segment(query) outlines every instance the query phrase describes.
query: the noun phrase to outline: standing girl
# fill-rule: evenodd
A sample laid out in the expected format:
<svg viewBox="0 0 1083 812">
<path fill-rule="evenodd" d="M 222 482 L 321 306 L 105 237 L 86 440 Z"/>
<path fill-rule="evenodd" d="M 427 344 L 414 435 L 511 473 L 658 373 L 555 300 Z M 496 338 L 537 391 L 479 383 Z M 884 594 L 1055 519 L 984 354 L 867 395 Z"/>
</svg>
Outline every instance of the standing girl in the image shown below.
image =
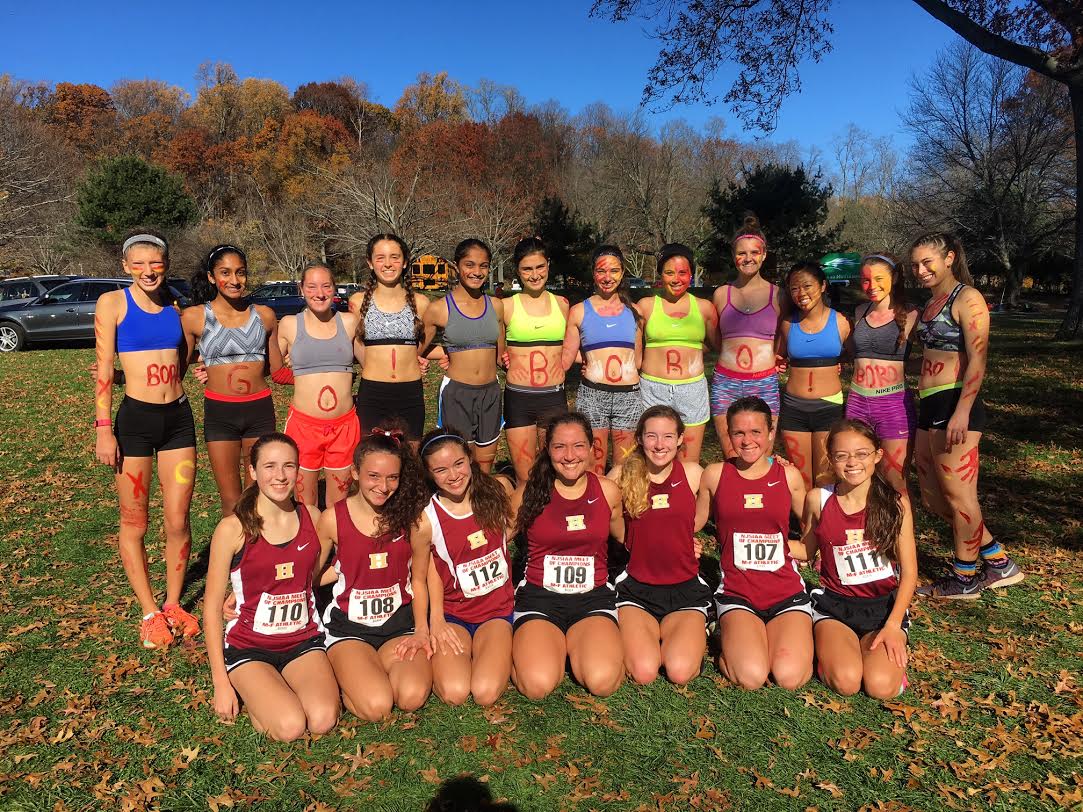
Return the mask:
<svg viewBox="0 0 1083 812">
<path fill-rule="evenodd" d="M 232 514 L 221 520 L 212 537 L 204 600 L 207 651 L 213 679 L 215 713 L 224 721 L 232 720 L 239 711 L 238 695 L 245 702 L 254 729 L 280 741 L 293 741 L 308 731 L 318 735 L 330 731 L 337 722 L 339 711 L 338 686 L 323 648 L 323 634 L 316 611 L 313 582 L 329 554 L 329 545 L 318 537 L 315 525 L 318 515 L 314 507 L 295 503 L 292 495 L 298 470 L 298 451 L 293 439 L 277 432 L 262 436 L 250 449 L 250 474 L 255 484 L 246 487 Z M 222 629 L 222 606 L 228 580 L 237 599 L 238 615 Z"/>
<path fill-rule="evenodd" d="M 827 445 L 837 484 L 811 490 L 806 500 L 804 545 L 807 561 L 820 555 L 820 588 L 812 591 L 815 645 L 821 677 L 833 690 L 851 696 L 863 687 L 872 698 L 887 699 L 897 696 L 905 684 L 908 609 L 916 584 L 916 551 L 909 499 L 890 484 L 878 466 L 884 454 L 880 439 L 866 423 L 847 419 L 833 426 Z"/>
<path fill-rule="evenodd" d="M 468 431 L 473 457 L 485 472 L 490 470 L 496 455 L 497 445 L 503 425 L 500 387 L 497 377 L 497 359 L 502 356 L 504 339 L 500 326 L 503 318 L 503 302 L 484 293 L 490 272 L 491 251 L 485 243 L 476 239 L 466 239 L 455 248 L 454 258 L 459 284 L 441 300 L 430 305 L 424 315 L 423 351 L 429 349 L 438 328 L 443 330 L 445 351 L 449 354 L 449 365 L 438 394 L 438 426 L 454 425 Z"/>
<path fill-rule="evenodd" d="M 843 346 L 850 333 L 850 323 L 823 300 L 829 282 L 819 263 L 803 262 L 792 267 L 786 279 L 790 300 L 789 314 L 782 322 L 779 335 L 779 353 L 788 357 L 789 375 L 782 399 L 780 424 L 788 458 L 801 473 L 806 489 L 830 473 L 826 453 L 826 439 L 831 426 L 843 416 L 843 397 L 839 364 Z"/>
<path fill-rule="evenodd" d="M 865 256 L 861 270 L 861 286 L 870 303 L 858 307 L 855 313 L 855 325 L 850 337 L 854 366 L 850 392 L 846 405 L 846 419 L 860 420 L 871 426 L 882 444 L 881 470 L 895 488 L 904 494 L 916 425 L 916 411 L 912 394 L 906 387 L 904 366 L 908 354 L 910 333 L 917 319 L 917 310 L 907 307 L 902 269 L 896 258 L 886 253 Z"/>
<path fill-rule="evenodd" d="M 358 483 L 357 493 L 335 504 L 321 515 L 319 529 L 321 540 L 336 547 L 332 566 L 324 573 L 323 584 L 334 583 L 332 600 L 324 612 L 328 655 L 348 709 L 358 717 L 374 722 L 388 717 L 394 705 L 409 712 L 422 706 L 431 691 L 432 677 L 428 659 L 432 652 L 429 641 L 427 590 L 428 545 L 410 536 L 413 524 L 425 502 L 424 488 L 415 454 L 399 429 L 375 429 L 361 440 L 354 453 L 353 474 Z"/>
<path fill-rule="evenodd" d="M 512 508 L 517 512 L 516 535 L 526 534 L 526 572 L 516 591 L 513 645 L 513 681 L 528 699 L 541 700 L 554 690 L 564 676 L 566 661 L 575 677 L 592 695 L 607 696 L 618 690 L 624 675 L 623 651 L 617 621 L 614 587 L 607 582 L 607 546 L 609 536 L 623 537 L 620 494 L 617 484 L 590 471 L 592 438 L 589 420 L 575 411 L 552 417 L 546 424 L 546 448 L 533 465 L 529 479 L 518 487 L 512 498 Z"/>
<path fill-rule="evenodd" d="M 379 234 L 369 240 L 366 250 L 370 273 L 365 289 L 350 297 L 349 310 L 358 315 L 356 338 L 364 348 L 362 370 L 355 402 L 357 414 L 361 427 L 373 427 L 391 418 L 400 418 L 406 423 L 409 440 L 415 445 L 424 431 L 425 409 L 422 376 L 428 360 L 419 358 L 418 343 L 423 332 L 421 319 L 430 302 L 423 294 L 412 292 L 407 271 L 410 264 L 409 251 L 404 241 L 395 234 Z"/>
<path fill-rule="evenodd" d="M 541 423 L 553 413 L 568 411 L 564 387 L 565 369 L 561 362 L 561 349 L 565 336 L 569 304 L 567 300 L 546 290 L 549 274 L 549 258 L 544 242 L 538 237 L 527 237 L 518 242 L 513 251 L 513 259 L 523 290 L 502 302 L 508 361 L 503 410 L 508 445 L 517 480 L 525 482 L 537 453 Z"/>
<path fill-rule="evenodd" d="M 679 413 L 686 427 L 682 459 L 698 464 L 706 424 L 710 418 L 708 387 L 704 374 L 703 345 L 718 346 L 717 315 L 712 303 L 694 296 L 689 292 L 695 268 L 692 250 L 681 244 L 669 244 L 660 248 L 657 269 L 662 281 L 662 295 L 641 300 L 637 305 L 645 321 L 645 346 L 641 374 L 641 391 L 644 408 L 654 405 L 669 405 Z"/>
<path fill-rule="evenodd" d="M 591 297 L 571 308 L 563 346 L 562 366 L 568 370 L 581 352 L 583 360 L 582 377 L 577 395 L 576 409 L 589 418 L 594 434 L 593 471 L 599 475 L 606 470 L 607 446 L 612 437 L 614 466 L 622 463 L 635 446 L 633 431 L 643 409 L 640 387 L 639 367 L 642 360 L 642 317 L 629 298 L 624 280 L 623 255 L 618 246 L 602 245 L 596 249 L 592 258 L 594 292 Z"/>
<path fill-rule="evenodd" d="M 713 514 L 719 546 L 720 582 L 715 598 L 722 644 L 717 667 L 731 680 L 747 690 L 758 689 L 771 675 L 782 688 L 797 690 L 812 674 L 813 643 L 810 600 L 789 548 L 788 537 L 791 515 L 801 516 L 806 494 L 800 472 L 792 466 L 783 466 L 771 456 L 775 440 L 770 409 L 761 398 L 744 398 L 733 402 L 726 413 L 730 439 L 736 454 L 734 461 L 711 464 L 703 473 L 698 494 L 696 525 L 698 531 Z"/>
<path fill-rule="evenodd" d="M 954 557 L 950 573 L 932 584 L 918 589 L 916 594 L 955 599 L 975 599 L 983 587 L 1001 588 L 1021 582 L 1025 575 L 985 526 L 977 494 L 979 467 L 979 443 L 987 420 L 979 392 L 986 372 L 990 322 L 985 298 L 974 288 L 961 242 L 952 234 L 934 233 L 916 239 L 911 250 L 911 269 L 919 284 L 933 294 L 921 316 L 917 330 L 924 348 L 919 386 L 920 401 L 916 447 L 916 462 L 922 498 L 928 508 L 951 524 L 954 542 Z M 978 573 L 979 559 L 985 564 L 984 573 Z"/>
<path fill-rule="evenodd" d="M 346 497 L 351 484 L 350 469 L 354 449 L 360 439 L 360 426 L 351 396 L 355 355 L 353 338 L 359 318 L 355 313 L 340 314 L 334 310 L 335 285 L 332 271 L 323 264 L 311 264 L 302 271 L 299 288 L 307 306 L 299 314 L 282 317 L 279 327 L 279 343 L 282 354 L 291 358 L 294 391 L 284 429 L 297 443 L 300 450 L 300 467 L 297 479 L 297 498 L 305 504 L 316 505 L 318 496 L 318 481 L 322 470 L 326 479 L 326 504 L 331 505 Z"/>
<path fill-rule="evenodd" d="M 779 383 L 776 365 L 775 348 L 780 309 L 780 290 L 760 274 L 768 253 L 766 243 L 757 216 L 749 213 L 732 239 L 734 261 L 738 275 L 734 284 L 720 286 L 714 293 L 713 303 L 717 311 L 721 347 L 710 389 L 712 419 L 726 459 L 735 457 L 724 418 L 730 404 L 741 397 L 759 397 L 767 402 L 776 420 L 779 412 Z"/>
<path fill-rule="evenodd" d="M 189 361 L 197 350 L 206 370 L 204 416 L 204 433 L 212 469 L 218 488 L 223 516 L 231 514 L 241 492 L 240 464 L 260 436 L 275 431 L 276 421 L 274 406 L 265 375 L 282 369 L 275 314 L 268 306 L 247 304 L 247 259 L 242 249 L 228 244 L 220 244 L 211 249 L 192 278 L 193 305 L 181 313 Z M 251 485 L 246 466 L 244 486 Z"/>
<path fill-rule="evenodd" d="M 95 307 L 96 391 L 96 459 L 114 471 L 120 511 L 119 546 L 123 567 L 141 608 L 140 638 L 145 649 L 169 646 L 177 632 L 188 638 L 199 633 L 198 620 L 179 605 L 191 546 L 190 509 L 195 477 L 195 433 L 193 415 L 181 383 L 187 362 L 180 316 L 173 306 L 165 281 L 169 260 L 167 243 L 160 234 L 141 230 L 125 239 L 122 248 L 122 267 L 133 278 L 130 288 L 101 295 Z M 165 601 L 160 610 L 149 577 L 145 540 L 148 524 L 149 491 L 155 457 L 163 500 L 166 580 Z M 111 418 L 114 357 L 118 355 L 124 376 L 125 395 L 113 422 Z"/>
<path fill-rule="evenodd" d="M 618 616 L 628 673 L 640 685 L 653 681 L 663 666 L 669 681 L 683 685 L 699 674 L 706 646 L 706 622 L 711 603 L 711 591 L 699 576 L 699 565 L 694 543 L 697 493 L 703 471 L 698 464 L 677 460 L 685 428 L 677 412 L 668 406 L 652 406 L 643 413 L 634 432 L 637 445 L 622 465 L 613 469 L 609 476 L 620 484 L 624 509 L 624 543 L 631 555 L 626 569 L 616 581 Z"/>
<path fill-rule="evenodd" d="M 508 480 L 484 473 L 470 458 L 468 442 L 452 427 L 429 431 L 422 443 L 422 463 L 428 482 L 435 492 L 424 511 L 415 534 L 432 548 L 429 573 L 430 631 L 433 644 L 432 670 L 435 691 L 445 702 L 460 706 L 472 695 L 476 704 L 486 706 L 498 700 L 507 686 L 512 667 L 512 629 L 514 596 L 507 545 L 507 529 L 511 520 Z"/>
</svg>

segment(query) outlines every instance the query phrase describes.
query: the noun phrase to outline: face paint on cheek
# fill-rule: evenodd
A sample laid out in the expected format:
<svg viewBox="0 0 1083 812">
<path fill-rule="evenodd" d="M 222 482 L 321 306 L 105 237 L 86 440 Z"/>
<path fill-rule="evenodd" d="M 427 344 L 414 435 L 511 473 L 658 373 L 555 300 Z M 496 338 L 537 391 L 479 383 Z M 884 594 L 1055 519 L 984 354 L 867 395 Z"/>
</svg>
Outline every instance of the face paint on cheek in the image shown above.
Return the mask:
<svg viewBox="0 0 1083 812">
<path fill-rule="evenodd" d="M 687 260 L 683 257 L 676 257 L 670 262 L 670 267 L 675 274 L 675 278 L 669 283 L 671 288 L 676 292 L 682 292 L 690 287 L 691 281 L 691 269 Z"/>
</svg>

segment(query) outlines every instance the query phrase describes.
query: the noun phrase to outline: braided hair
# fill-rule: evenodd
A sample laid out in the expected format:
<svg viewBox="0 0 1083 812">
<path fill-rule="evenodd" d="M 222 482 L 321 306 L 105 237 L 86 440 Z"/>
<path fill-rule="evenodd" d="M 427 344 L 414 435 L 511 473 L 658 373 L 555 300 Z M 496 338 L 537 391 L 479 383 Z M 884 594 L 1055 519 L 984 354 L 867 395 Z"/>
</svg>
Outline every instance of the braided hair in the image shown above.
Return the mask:
<svg viewBox="0 0 1083 812">
<path fill-rule="evenodd" d="M 403 254 L 403 268 L 399 281 L 404 291 L 406 302 L 412 313 L 414 321 L 414 337 L 419 343 L 423 334 L 423 325 L 418 312 L 413 290 L 411 276 L 409 272 L 410 258 L 409 248 L 402 238 L 392 233 L 381 233 L 373 236 L 367 243 L 366 255 L 371 265 L 374 249 L 379 242 L 388 241 L 396 243 Z M 359 309 L 359 319 L 355 334 L 357 340 L 363 343 L 365 336 L 365 318 L 373 303 L 373 297 L 377 284 L 376 270 L 371 269 L 362 292 L 362 303 Z"/>
</svg>

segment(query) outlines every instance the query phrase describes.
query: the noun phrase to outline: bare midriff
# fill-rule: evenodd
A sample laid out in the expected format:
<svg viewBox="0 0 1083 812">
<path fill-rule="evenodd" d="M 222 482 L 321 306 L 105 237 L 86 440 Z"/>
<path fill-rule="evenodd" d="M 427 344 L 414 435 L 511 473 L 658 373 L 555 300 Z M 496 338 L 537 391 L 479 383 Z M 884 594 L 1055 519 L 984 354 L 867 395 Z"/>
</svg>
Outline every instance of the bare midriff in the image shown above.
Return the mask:
<svg viewBox="0 0 1083 812">
<path fill-rule="evenodd" d="M 365 363 L 361 374 L 362 379 L 383 382 L 405 382 L 419 380 L 421 375 L 416 346 L 407 344 L 369 345 L 365 347 Z"/>
<path fill-rule="evenodd" d="M 609 385 L 633 385 L 639 383 L 639 372 L 636 366 L 634 348 L 620 347 L 605 347 L 586 352 L 582 372 L 584 378 L 594 383 Z"/>
<path fill-rule="evenodd" d="M 854 370 L 852 382 L 867 389 L 874 390 L 895 387 L 905 383 L 904 368 L 904 363 L 899 361 L 864 358 L 857 358 L 854 363 Z"/>
<path fill-rule="evenodd" d="M 508 384 L 524 388 L 542 388 L 559 386 L 564 383 L 565 375 L 561 362 L 562 347 L 558 345 L 538 345 L 536 346 L 508 346 L 509 366 L 506 380 Z"/>
<path fill-rule="evenodd" d="M 651 347 L 644 350 L 643 362 L 641 372 L 660 379 L 678 381 L 696 378 L 702 375 L 704 370 L 702 347 L 668 346 L 670 347 Z M 669 314 L 678 319 L 680 314 Z"/>
<path fill-rule="evenodd" d="M 209 391 L 219 394 L 242 397 L 260 392 L 268 388 L 264 377 L 265 369 L 265 362 L 250 361 L 241 363 L 216 365 L 207 368 L 208 379 L 206 387 Z"/>
<path fill-rule="evenodd" d="M 774 342 L 762 338 L 738 336 L 723 339 L 717 365 L 724 369 L 741 374 L 750 375 L 774 369 L 776 364 Z"/>
<path fill-rule="evenodd" d="M 125 376 L 125 394 L 136 400 L 156 404 L 170 403 L 180 398 L 184 391 L 181 383 L 178 351 L 173 348 L 117 353 Z"/>
<path fill-rule="evenodd" d="M 842 387 L 837 363 L 827 367 L 800 367 L 790 366 L 786 387 L 786 392 L 796 397 L 811 400 L 830 397 L 839 394 Z"/>
<path fill-rule="evenodd" d="M 330 419 L 340 417 L 353 409 L 354 404 L 351 392 L 353 377 L 352 372 L 320 372 L 315 374 L 296 376 L 294 383 L 293 406 L 302 413 L 315 417 Z"/>
<path fill-rule="evenodd" d="M 965 354 L 944 350 L 925 348 L 923 352 L 919 382 L 919 390 L 924 390 L 936 387 L 947 386 L 962 382 L 964 378 L 967 364 Z"/>
<path fill-rule="evenodd" d="M 470 385 L 483 385 L 496 380 L 496 367 L 495 348 L 485 347 L 484 348 L 461 350 L 449 353 L 450 362 L 447 374 L 451 380 Z"/>
</svg>

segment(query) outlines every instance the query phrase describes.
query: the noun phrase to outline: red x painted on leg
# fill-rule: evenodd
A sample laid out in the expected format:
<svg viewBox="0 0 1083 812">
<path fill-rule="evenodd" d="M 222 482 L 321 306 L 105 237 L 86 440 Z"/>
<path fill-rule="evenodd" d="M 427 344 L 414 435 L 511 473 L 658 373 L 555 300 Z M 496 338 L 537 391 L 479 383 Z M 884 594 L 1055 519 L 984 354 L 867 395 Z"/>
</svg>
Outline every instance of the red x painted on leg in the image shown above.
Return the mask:
<svg viewBox="0 0 1083 812">
<path fill-rule="evenodd" d="M 142 496 L 148 496 L 148 491 L 144 481 L 144 472 L 140 471 L 136 476 L 125 471 L 125 476 L 132 482 L 133 488 L 133 494 L 134 498 L 139 498 Z"/>
</svg>

